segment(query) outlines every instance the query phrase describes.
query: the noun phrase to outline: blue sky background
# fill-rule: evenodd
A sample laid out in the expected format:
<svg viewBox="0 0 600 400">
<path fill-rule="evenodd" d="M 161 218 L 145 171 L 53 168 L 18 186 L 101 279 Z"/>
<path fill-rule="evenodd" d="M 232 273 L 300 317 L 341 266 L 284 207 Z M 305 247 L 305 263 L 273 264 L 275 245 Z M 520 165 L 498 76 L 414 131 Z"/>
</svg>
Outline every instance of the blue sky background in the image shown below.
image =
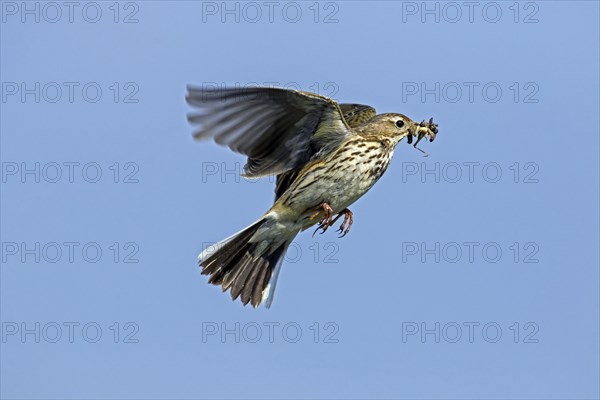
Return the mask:
<svg viewBox="0 0 600 400">
<path fill-rule="evenodd" d="M 271 23 L 263 3 L 260 16 L 241 2 L 237 14 L 223 14 L 222 3 L 196 1 L 97 2 L 102 12 L 98 23 L 87 22 L 96 10 L 78 2 L 71 23 L 64 6 L 61 17 L 39 2 L 40 23 L 21 9 L 23 2 L 1 2 L 1 159 L 2 163 L 1 398 L 599 398 L 599 213 L 599 75 L 599 6 L 595 1 L 501 2 L 499 18 L 495 6 L 479 2 L 470 19 L 465 5 L 460 14 L 438 2 L 439 18 L 423 13 L 422 2 L 277 3 Z M 401 112 L 416 120 L 432 117 L 441 125 L 437 141 L 423 144 L 430 158 L 401 143 L 389 170 L 374 189 L 352 207 L 355 219 L 351 234 L 340 240 L 332 231 L 312 239 L 308 231 L 298 236 L 281 273 L 274 305 L 270 310 L 243 308 L 200 277 L 195 258 L 205 244 L 220 240 L 257 219 L 272 203 L 273 181 L 247 182 L 229 171 L 241 168 L 245 159 L 213 144 L 193 142 L 186 118 L 185 85 L 275 83 L 330 95 L 340 101 L 369 103 L 382 112 Z M 98 86 L 103 91 L 97 102 L 86 101 L 80 89 L 90 82 L 89 100 Z M 32 174 L 21 177 L 22 167 L 33 169 L 39 162 L 40 182 Z M 71 263 L 65 242 L 77 242 Z M 465 242 L 478 242 L 470 261 Z M 55 163 L 61 166 L 62 177 L 54 184 Z M 34 91 L 21 99 L 21 82 Z M 76 84 L 71 103 L 65 82 Z M 72 183 L 67 177 L 71 161 L 76 163 Z M 103 174 L 96 183 L 88 182 L 98 168 Z M 440 179 L 421 172 L 439 168 Z M 40 82 L 40 102 L 35 101 L 35 83 Z M 421 98 L 421 84 L 434 91 Z M 96 246 L 103 250 L 98 260 L 92 263 Z M 467 84 L 475 88 L 470 99 Z"/>
</svg>

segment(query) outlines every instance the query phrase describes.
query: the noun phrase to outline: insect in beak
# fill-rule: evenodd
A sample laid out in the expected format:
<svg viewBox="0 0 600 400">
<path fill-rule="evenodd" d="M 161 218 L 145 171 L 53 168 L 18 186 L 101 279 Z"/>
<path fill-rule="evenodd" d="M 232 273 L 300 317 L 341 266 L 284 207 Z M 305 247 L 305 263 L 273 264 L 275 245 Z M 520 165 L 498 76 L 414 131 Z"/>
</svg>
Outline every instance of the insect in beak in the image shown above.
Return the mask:
<svg viewBox="0 0 600 400">
<path fill-rule="evenodd" d="M 417 145 L 424 137 L 429 136 L 429 141 L 433 142 L 438 132 L 438 125 L 433 122 L 433 118 L 429 118 L 431 119 L 427 122 L 424 120 L 417 125 L 416 133 L 415 133 L 418 137 L 413 147 L 423 153 L 425 158 L 429 156 L 429 154 L 423 150 L 417 147 Z M 412 145 L 412 135 L 409 135 L 408 139 L 408 143 Z"/>
</svg>

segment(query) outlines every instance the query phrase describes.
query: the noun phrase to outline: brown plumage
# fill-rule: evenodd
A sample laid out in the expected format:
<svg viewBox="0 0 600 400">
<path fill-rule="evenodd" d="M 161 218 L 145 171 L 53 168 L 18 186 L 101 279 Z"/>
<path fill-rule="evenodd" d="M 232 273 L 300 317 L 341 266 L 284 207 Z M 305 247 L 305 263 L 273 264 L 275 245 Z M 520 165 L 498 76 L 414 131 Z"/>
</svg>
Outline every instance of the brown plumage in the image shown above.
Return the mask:
<svg viewBox="0 0 600 400">
<path fill-rule="evenodd" d="M 357 104 L 339 104 L 328 98 L 311 93 L 273 88 L 263 88 L 208 90 L 188 88 L 187 102 L 200 111 L 189 116 L 189 121 L 200 126 L 193 136 L 198 139 L 211 139 L 249 157 L 243 174 L 251 177 L 277 175 L 275 203 L 263 217 L 244 230 L 208 248 L 198 256 L 203 275 L 209 275 L 209 283 L 221 285 L 224 291 L 230 290 L 233 299 L 240 297 L 244 305 L 250 303 L 255 307 L 264 302 L 270 306 L 283 257 L 289 245 L 298 233 L 316 224 L 324 232 L 340 217 L 344 217 L 340 232 L 345 236 L 353 222 L 353 216 L 348 207 L 369 190 L 387 169 L 397 144 L 406 137 L 420 139 L 427 136 L 433 141 L 438 127 L 432 120 L 418 124 L 402 114 L 385 114 L 377 115 L 373 107 Z"/>
</svg>

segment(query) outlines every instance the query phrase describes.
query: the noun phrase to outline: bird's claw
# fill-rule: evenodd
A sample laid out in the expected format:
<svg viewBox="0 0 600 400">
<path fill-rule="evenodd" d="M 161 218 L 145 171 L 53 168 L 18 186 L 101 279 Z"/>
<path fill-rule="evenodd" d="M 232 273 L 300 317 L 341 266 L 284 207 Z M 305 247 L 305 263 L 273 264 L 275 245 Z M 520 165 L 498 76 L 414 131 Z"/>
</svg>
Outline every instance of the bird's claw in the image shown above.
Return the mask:
<svg viewBox="0 0 600 400">
<path fill-rule="evenodd" d="M 333 210 L 331 208 L 327 203 L 324 203 L 319 206 L 322 210 L 318 211 L 310 217 L 312 219 L 321 212 L 324 211 L 325 215 L 313 233 L 313 238 L 317 231 L 321 230 L 320 235 L 326 232 L 330 226 L 334 225 L 337 220 L 343 215 L 344 217 L 342 223 L 336 232 L 341 233 L 340 238 L 344 237 L 349 232 L 351 227 L 353 223 L 353 213 L 347 208 L 343 210 L 337 215 L 335 219 L 332 218 L 333 214 Z"/>
<path fill-rule="evenodd" d="M 338 232 L 342 234 L 338 237 L 340 238 L 344 237 L 350 230 L 351 227 L 353 223 L 353 214 L 350 210 L 346 208 L 336 217 L 336 221 L 341 215 L 344 215 L 344 219 L 342 223 L 336 232 Z M 345 225 L 348 224 L 347 226 Z"/>
<path fill-rule="evenodd" d="M 333 215 L 333 209 L 326 203 L 322 203 L 319 207 L 320 209 L 315 213 L 308 218 L 313 219 L 322 212 L 324 212 L 324 216 L 316 229 L 313 233 L 313 237 L 319 229 L 323 229 L 322 230 L 321 234 L 325 233 L 326 231 L 333 223 L 332 219 Z"/>
</svg>

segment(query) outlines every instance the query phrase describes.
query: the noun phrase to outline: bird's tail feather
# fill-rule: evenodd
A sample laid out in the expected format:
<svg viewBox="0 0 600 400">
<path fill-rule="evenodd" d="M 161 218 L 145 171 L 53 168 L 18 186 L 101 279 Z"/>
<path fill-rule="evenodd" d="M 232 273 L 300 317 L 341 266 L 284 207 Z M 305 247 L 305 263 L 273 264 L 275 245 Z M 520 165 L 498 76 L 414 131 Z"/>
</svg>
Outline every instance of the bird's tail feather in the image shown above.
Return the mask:
<svg viewBox="0 0 600 400">
<path fill-rule="evenodd" d="M 281 242 L 280 238 L 274 238 L 272 243 L 265 243 L 265 240 L 251 241 L 259 230 L 268 221 L 264 218 L 224 240 L 205 249 L 198 257 L 203 275 L 209 275 L 209 283 L 222 286 L 223 291 L 230 289 L 233 301 L 240 297 L 244 305 L 251 303 L 254 308 L 266 301 L 267 308 L 272 304 L 276 280 L 286 251 L 292 239 Z"/>
</svg>

